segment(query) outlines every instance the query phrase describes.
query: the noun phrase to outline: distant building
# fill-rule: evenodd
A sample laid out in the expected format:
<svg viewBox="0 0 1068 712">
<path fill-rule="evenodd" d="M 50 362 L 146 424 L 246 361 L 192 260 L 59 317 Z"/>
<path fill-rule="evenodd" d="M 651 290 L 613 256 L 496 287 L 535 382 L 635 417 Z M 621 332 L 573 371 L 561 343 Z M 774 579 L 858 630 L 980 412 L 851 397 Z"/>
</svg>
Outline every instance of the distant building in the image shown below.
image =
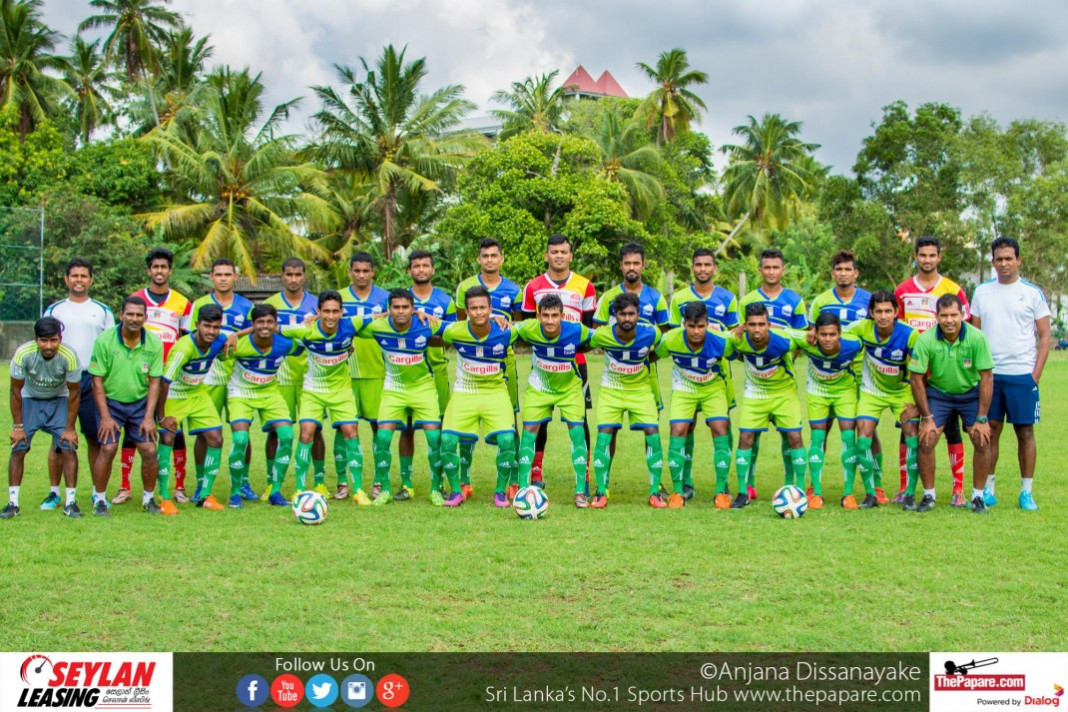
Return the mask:
<svg viewBox="0 0 1068 712">
<path fill-rule="evenodd" d="M 579 65 L 570 76 L 563 81 L 563 86 L 568 87 L 564 92 L 566 96 L 581 99 L 586 98 L 597 99 L 607 97 L 630 98 L 613 76 L 606 69 L 595 82 L 582 65 Z"/>
</svg>

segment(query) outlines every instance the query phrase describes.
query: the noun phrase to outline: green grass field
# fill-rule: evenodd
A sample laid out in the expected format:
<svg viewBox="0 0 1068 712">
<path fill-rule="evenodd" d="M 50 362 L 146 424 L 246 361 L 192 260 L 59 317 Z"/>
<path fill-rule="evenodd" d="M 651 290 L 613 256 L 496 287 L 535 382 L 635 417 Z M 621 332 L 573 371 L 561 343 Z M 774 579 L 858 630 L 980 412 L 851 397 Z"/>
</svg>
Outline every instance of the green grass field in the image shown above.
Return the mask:
<svg viewBox="0 0 1068 712">
<path fill-rule="evenodd" d="M 289 512 L 257 503 L 242 511 L 207 512 L 188 506 L 175 518 L 148 517 L 133 503 L 114 508 L 112 518 L 71 520 L 36 508 L 47 490 L 44 437 L 36 440 L 21 494 L 22 516 L 0 525 L 0 600 L 5 601 L 0 650 L 350 651 L 713 651 L 1064 650 L 1068 635 L 1061 623 L 1068 572 L 1063 565 L 1067 535 L 1065 510 L 1068 415 L 1059 406 L 1068 389 L 1068 358 L 1052 358 L 1043 381 L 1045 422 L 1039 431 L 1038 513 L 1022 513 L 1015 504 L 1018 481 L 1014 438 L 1009 434 L 999 476 L 1000 504 L 985 518 L 949 507 L 950 477 L 943 447 L 939 458 L 939 508 L 925 516 L 893 508 L 846 512 L 835 506 L 841 494 L 837 431 L 830 436 L 824 482 L 829 507 L 794 522 L 778 519 L 767 498 L 783 481 L 776 437 L 769 438 L 759 462 L 759 501 L 743 511 L 714 511 L 710 437 L 700 433 L 695 468 L 698 498 L 683 510 L 651 510 L 645 505 L 646 475 L 640 436 L 621 433 L 609 509 L 579 511 L 572 507 L 570 462 L 561 425 L 553 423 L 546 469 L 552 508 L 544 521 L 526 522 L 492 506 L 492 457 L 485 445 L 476 449 L 475 500 L 454 511 L 435 508 L 426 500 L 427 467 L 417 456 L 417 499 L 378 510 L 338 502 L 322 527 L 300 527 Z M 880 434 L 889 445 L 887 490 L 896 488 L 896 433 L 884 423 Z M 253 485 L 263 486 L 263 450 L 256 440 Z M 88 510 L 90 481 L 83 461 L 79 501 Z M 7 366 L 0 370 L 0 395 L 8 398 Z M 668 393 L 670 368 L 660 367 L 661 386 Z M 4 408 L 0 428 L 8 433 L 11 419 Z M 365 452 L 370 452 L 369 430 L 361 426 Z M 215 493 L 229 486 L 223 473 Z"/>
</svg>

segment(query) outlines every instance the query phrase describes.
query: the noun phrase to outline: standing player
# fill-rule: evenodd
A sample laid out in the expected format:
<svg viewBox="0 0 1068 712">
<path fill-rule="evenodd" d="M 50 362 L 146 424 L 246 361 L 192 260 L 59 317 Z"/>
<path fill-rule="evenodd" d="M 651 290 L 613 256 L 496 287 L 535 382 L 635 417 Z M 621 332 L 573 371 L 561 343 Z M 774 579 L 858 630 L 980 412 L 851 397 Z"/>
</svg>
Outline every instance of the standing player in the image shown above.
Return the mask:
<svg viewBox="0 0 1068 712">
<path fill-rule="evenodd" d="M 372 502 L 377 506 L 388 504 L 394 499 L 407 500 L 414 496 L 410 459 L 407 471 L 402 469 L 402 490 L 394 497 L 389 480 L 389 474 L 392 458 L 391 448 L 394 430 L 422 429 L 427 441 L 427 455 L 433 479 L 440 480 L 441 463 L 440 448 L 440 422 L 442 413 L 435 381 L 435 368 L 430 359 L 430 348 L 430 341 L 443 332 L 446 325 L 437 319 L 424 323 L 419 319 L 414 319 L 414 300 L 409 290 L 393 289 L 389 296 L 389 316 L 385 319 L 364 318 L 356 336 L 375 339 L 382 350 L 386 372 L 378 417 L 378 429 L 374 438 L 375 484 L 381 489 Z"/>
<path fill-rule="evenodd" d="M 800 410 L 792 352 L 799 346 L 788 332 L 771 328 L 768 309 L 761 301 L 746 304 L 744 327 L 739 335 L 732 335 L 731 340 L 736 353 L 745 363 L 745 377 L 736 464 L 739 491 L 730 508 L 737 509 L 747 506 L 751 499 L 746 489 L 751 486 L 753 448 L 758 434 L 767 430 L 769 423 L 774 422 L 789 450 L 789 468 L 784 477 L 786 486 L 804 481 L 806 458 L 803 441 Z"/>
<path fill-rule="evenodd" d="M 179 511 L 171 500 L 169 487 L 170 477 L 170 453 L 184 422 L 191 435 L 204 438 L 208 449 L 203 464 L 203 480 L 197 506 L 212 510 L 219 510 L 223 507 L 210 495 L 221 464 L 222 422 L 212 400 L 205 380 L 215 361 L 221 355 L 227 338 L 220 335 L 223 318 L 222 308 L 210 303 L 198 310 L 197 320 L 191 333 L 179 338 L 170 350 L 163 374 L 157 411 L 160 432 L 159 459 L 159 484 L 162 515 L 176 515 Z"/>
<path fill-rule="evenodd" d="M 156 336 L 144 328 L 146 303 L 136 296 L 124 299 L 120 316 L 122 323 L 120 327 L 104 332 L 94 345 L 89 370 L 93 377 L 93 394 L 99 415 L 98 438 L 101 446 L 99 455 L 93 463 L 93 493 L 94 515 L 109 516 L 106 490 L 122 429 L 133 435 L 141 458 L 143 489 L 142 506 L 149 514 L 160 514 L 160 509 L 154 498 L 158 467 L 156 443 L 157 430 L 155 418 L 161 378 L 163 371 L 162 344 Z"/>
<path fill-rule="evenodd" d="M 463 297 L 471 287 L 480 286 L 485 287 L 490 294 L 493 315 L 508 320 L 521 318 L 522 296 L 520 286 L 500 274 L 504 258 L 499 240 L 491 238 L 485 238 L 480 241 L 477 261 L 481 267 L 479 273 L 462 281 L 457 287 L 455 300 L 458 320 L 466 320 L 466 304 Z M 520 408 L 518 375 L 514 351 L 509 347 L 505 363 L 505 376 L 513 409 L 517 414 Z M 467 493 L 470 488 L 470 474 L 471 458 L 474 446 L 474 442 L 460 442 L 460 477 L 462 490 Z M 508 490 L 518 490 L 518 486 L 510 485 Z"/>
<path fill-rule="evenodd" d="M 163 344 L 163 358 L 166 363 L 170 349 L 188 328 L 191 314 L 191 304 L 188 298 L 171 288 L 169 282 L 173 266 L 173 253 L 165 248 L 155 248 L 147 254 L 145 259 L 150 284 L 132 295 L 143 299 L 148 305 L 145 328 L 158 336 Z M 180 429 L 175 436 L 172 446 L 175 482 L 174 500 L 184 503 L 190 501 L 184 489 L 185 483 L 187 455 L 184 434 Z M 135 453 L 135 443 L 127 437 L 123 443 L 120 456 L 121 478 L 120 489 L 111 503 L 120 504 L 130 500 L 130 479 Z M 162 505 L 168 515 L 167 505 Z M 164 466 L 161 461 L 161 475 Z"/>
<path fill-rule="evenodd" d="M 659 494 L 663 475 L 663 452 L 659 432 L 658 408 L 651 388 L 649 363 L 661 341 L 661 331 L 650 324 L 639 321 L 640 303 L 636 295 L 628 292 L 617 295 L 612 306 L 616 324 L 597 328 L 590 342 L 590 347 L 604 350 L 604 365 L 597 406 L 598 435 L 594 453 L 594 463 L 596 479 L 595 502 L 603 507 L 602 497 L 607 498 L 608 474 L 611 468 L 610 444 L 614 433 L 622 427 L 624 414 L 628 414 L 630 430 L 641 430 L 645 438 L 646 463 L 649 474 L 649 506 L 656 508 L 681 508 L 684 504 L 681 479 L 673 481 L 674 491 L 666 504 Z"/>
<path fill-rule="evenodd" d="M 434 342 L 451 344 L 457 352 L 456 378 L 453 383 L 453 389 L 442 423 L 441 456 L 443 474 L 448 477 L 451 493 L 445 499 L 440 490 L 440 476 L 432 481 L 430 497 L 433 504 L 456 507 L 464 501 L 459 478 L 459 443 L 464 440 L 477 442 L 480 432 L 485 432 L 485 443 L 497 446 L 497 479 L 494 494 L 495 501 L 505 494 L 515 459 L 515 416 L 508 397 L 504 366 L 508 348 L 516 340 L 516 331 L 502 327 L 493 319 L 490 294 L 486 288 L 477 285 L 465 293 L 467 320 L 447 325 L 441 336 Z"/>
<path fill-rule="evenodd" d="M 1039 422 L 1040 406 L 1038 386 L 1050 348 L 1050 310 L 1042 291 L 1019 275 L 1020 261 L 1018 241 L 1008 237 L 999 237 L 992 242 L 992 260 L 997 279 L 982 283 L 974 293 L 972 305 L 972 322 L 988 336 L 994 364 L 992 401 L 989 414 L 991 430 L 991 461 L 984 494 L 986 506 L 995 506 L 994 476 L 999 455 L 999 441 L 1006 421 L 1012 423 L 1018 442 L 1017 452 L 1021 476 L 1021 489 L 1018 501 L 1021 509 L 1031 511 L 1038 508 L 1033 499 L 1032 488 L 1037 453 L 1033 426 Z"/>
<path fill-rule="evenodd" d="M 680 316 L 683 325 L 666 333 L 656 353 L 663 359 L 669 355 L 673 360 L 669 451 L 668 462 L 673 482 L 682 482 L 684 500 L 686 496 L 685 469 L 687 463 L 686 447 L 691 444 L 695 413 L 702 412 L 712 435 L 716 484 L 715 505 L 717 509 L 730 508 L 728 485 L 731 454 L 728 385 L 724 375 L 729 369 L 728 359 L 733 352 L 733 346 L 725 333 L 710 329 L 707 308 L 703 300 L 692 300 L 682 306 Z"/>
<path fill-rule="evenodd" d="M 272 306 L 277 310 L 279 327 L 302 324 L 307 316 L 315 314 L 317 306 L 316 297 L 305 290 L 306 276 L 306 265 L 300 258 L 292 257 L 283 262 L 281 278 L 284 290 L 267 298 L 264 303 Z M 287 357 L 276 375 L 278 388 L 289 409 L 290 421 L 296 422 L 302 382 L 307 368 L 307 358 L 302 352 Z M 312 468 L 314 475 L 313 489 L 324 496 L 330 496 L 325 484 L 325 445 L 321 428 L 315 432 L 312 450 Z M 268 432 L 266 444 L 267 472 L 273 472 L 278 443 L 277 433 L 273 429 Z"/>
<path fill-rule="evenodd" d="M 68 297 L 52 304 L 44 311 L 44 316 L 55 317 L 63 326 L 63 343 L 76 353 L 81 374 L 81 389 L 78 411 L 79 426 L 87 444 L 87 462 L 90 473 L 99 451 L 98 430 L 98 415 L 92 392 L 92 376 L 87 373 L 95 341 L 102 333 L 115 328 L 116 324 L 111 309 L 102 303 L 90 298 L 88 293 L 93 281 L 91 263 L 77 256 L 68 262 L 64 279 L 68 289 Z M 40 506 L 41 510 L 52 510 L 60 505 L 60 480 L 63 463 L 62 454 L 50 448 L 48 462 L 50 491 Z"/>
<path fill-rule="evenodd" d="M 413 283 L 410 292 L 414 299 L 414 309 L 446 324 L 456 321 L 458 313 L 451 295 L 431 284 L 435 271 L 433 257 L 427 250 L 413 250 L 408 257 L 408 271 Z M 413 496 L 412 477 L 412 465 L 414 453 L 414 426 L 401 427 L 398 449 L 402 487 L 392 499 L 409 500 Z M 428 347 L 425 356 L 434 381 L 439 410 L 438 419 L 443 414 L 449 398 L 448 362 L 443 347 Z M 377 499 L 376 489 L 381 486 L 376 457 L 376 478 L 372 496 Z M 470 497 L 473 491 L 469 483 L 461 485 L 465 498 Z M 379 338 L 379 346 L 385 350 L 383 343 Z"/>
<path fill-rule="evenodd" d="M 373 339 L 357 339 L 353 345 L 353 354 L 348 363 L 350 378 L 350 388 L 354 398 L 357 417 L 369 422 L 373 434 L 377 432 L 377 415 L 380 404 L 385 373 L 381 349 Z M 384 315 L 388 309 L 388 291 L 374 284 L 375 271 L 373 257 L 368 252 L 355 252 L 350 259 L 349 274 L 351 285 L 341 293 L 343 316 L 349 319 Z M 333 451 L 338 477 L 338 486 L 334 499 L 346 499 L 350 494 L 350 480 L 362 482 L 363 474 L 346 473 L 346 468 L 353 460 L 348 455 L 347 437 L 341 437 L 335 432 Z M 360 460 L 362 468 L 362 453 Z"/>
<path fill-rule="evenodd" d="M 74 518 L 83 516 L 76 502 L 77 464 L 75 423 L 78 413 L 81 377 L 76 353 L 61 343 L 62 324 L 54 317 L 43 317 L 34 324 L 34 340 L 21 345 L 16 351 L 10 363 L 10 408 L 12 420 L 11 453 L 9 464 L 9 502 L 0 513 L 0 518 L 9 519 L 19 515 L 19 492 L 24 472 L 25 456 L 37 431 L 44 431 L 52 436 L 52 448 L 61 450 L 66 489 L 65 515 Z"/>
<path fill-rule="evenodd" d="M 915 511 L 928 512 L 935 504 L 934 447 L 949 417 L 959 416 L 973 444 L 973 486 L 971 505 L 973 513 L 984 515 L 987 511 L 983 490 L 989 470 L 990 434 L 988 415 L 993 386 L 992 370 L 994 363 L 986 336 L 978 329 L 964 323 L 962 302 L 956 294 L 943 294 L 936 303 L 937 325 L 917 339 L 909 365 L 911 389 L 921 415 L 920 434 L 919 469 L 924 488 L 924 498 Z"/>
<path fill-rule="evenodd" d="M 211 303 L 223 309 L 223 319 L 220 334 L 228 336 L 246 327 L 253 304 L 249 300 L 233 291 L 236 278 L 236 267 L 230 259 L 220 258 L 213 262 L 210 277 L 214 288 L 212 292 L 193 302 L 190 322 L 196 324 L 199 309 Z M 233 363 L 217 358 L 206 378 L 205 382 L 217 411 L 223 415 L 226 402 L 226 389 Z M 195 442 L 195 464 L 198 468 L 198 479 L 202 477 L 208 446 L 206 440 L 202 437 Z M 249 502 L 260 498 L 251 488 L 247 478 L 247 457 L 243 485 L 241 489 L 243 498 Z M 193 498 L 200 501 L 199 494 Z"/>
<path fill-rule="evenodd" d="M 780 249 L 765 249 L 761 255 L 759 266 L 762 283 L 758 289 L 744 296 L 739 303 L 743 310 L 750 304 L 759 303 L 764 305 L 769 327 L 777 329 L 805 329 L 808 325 L 804 300 L 796 291 L 783 287 L 781 283 L 785 270 L 784 256 Z M 747 492 L 749 499 L 756 499 L 755 480 L 756 464 L 760 446 L 759 431 L 754 437 L 752 449 L 751 468 L 747 480 Z M 780 429 L 781 453 L 786 479 L 791 479 L 792 461 L 791 447 L 787 432 Z"/>
<path fill-rule="evenodd" d="M 901 501 L 904 509 L 915 509 L 914 492 L 918 475 L 917 462 L 917 413 L 908 380 L 907 366 L 919 332 L 897 318 L 899 304 L 895 295 L 887 290 L 877 290 L 870 298 L 868 312 L 869 318 L 854 322 L 846 332 L 860 338 L 865 348 L 857 409 L 857 431 L 856 454 L 866 493 L 861 509 L 880 505 L 877 489 L 878 466 L 871 450 L 874 434 L 883 412 L 889 409 L 901 429 L 906 447 L 906 481 Z M 852 494 L 853 481 L 847 468 L 842 507 L 849 509 L 857 506 Z"/>
<path fill-rule="evenodd" d="M 730 290 L 714 284 L 718 268 L 714 252 L 707 248 L 697 248 L 693 254 L 691 264 L 692 284 L 672 295 L 669 314 L 669 325 L 674 328 L 683 326 L 681 312 L 683 306 L 693 301 L 699 301 L 705 304 L 709 330 L 720 333 L 734 329 L 740 323 L 738 299 Z M 694 445 L 694 429 L 691 424 L 686 436 L 683 478 L 683 497 L 688 500 L 695 496 L 692 472 Z M 726 388 L 729 408 L 736 406 L 731 370 L 727 364 L 722 370 Z M 728 439 L 732 440 L 728 421 Z"/>
<path fill-rule="evenodd" d="M 936 303 L 943 294 L 955 294 L 961 301 L 965 322 L 970 318 L 970 309 L 966 294 L 957 283 L 941 275 L 938 268 L 942 255 L 939 238 L 931 236 L 923 236 L 917 239 L 915 247 L 915 257 L 918 273 L 896 287 L 895 294 L 900 305 L 898 317 L 922 334 L 937 323 Z M 952 415 L 944 427 L 953 479 L 952 507 L 963 507 L 967 505 L 963 495 L 964 449 L 958 417 Z M 898 460 L 905 461 L 907 447 L 901 444 Z M 901 469 L 900 482 L 904 485 L 907 479 L 906 469 Z M 895 503 L 900 502 L 901 493 L 893 499 Z"/>
<path fill-rule="evenodd" d="M 592 506 L 585 492 L 585 474 L 588 463 L 588 452 L 581 426 L 585 412 L 582 384 L 575 365 L 575 356 L 590 343 L 591 332 L 585 325 L 563 321 L 563 303 L 557 295 L 546 295 L 537 306 L 538 319 L 522 322 L 512 327 L 518 337 L 532 346 L 531 369 L 523 399 L 523 429 L 517 475 L 518 481 L 517 489 L 529 486 L 537 433 L 542 426 L 551 420 L 554 408 L 559 408 L 561 420 L 568 426 L 575 479 L 574 505 L 579 508 L 590 506 L 603 509 L 607 498 L 595 498 Z M 507 507 L 515 493 L 510 491 L 508 495 L 495 494 L 494 502 L 497 507 Z"/>
<path fill-rule="evenodd" d="M 592 283 L 586 278 L 571 271 L 570 266 L 573 256 L 570 240 L 562 234 L 555 234 L 548 237 L 546 254 L 547 272 L 529 281 L 524 288 L 522 310 L 526 318 L 535 318 L 537 305 L 545 295 L 554 294 L 560 297 L 564 307 L 563 320 L 591 326 L 596 307 L 596 293 Z M 532 466 L 532 483 L 542 487 L 542 470 L 547 432 L 547 427 L 543 425 L 538 434 L 534 459 Z M 593 407 L 589 389 L 587 364 L 584 353 L 576 356 L 576 363 L 583 385 L 586 411 Z M 584 419 L 584 433 L 588 448 L 590 439 L 588 421 Z"/>
</svg>

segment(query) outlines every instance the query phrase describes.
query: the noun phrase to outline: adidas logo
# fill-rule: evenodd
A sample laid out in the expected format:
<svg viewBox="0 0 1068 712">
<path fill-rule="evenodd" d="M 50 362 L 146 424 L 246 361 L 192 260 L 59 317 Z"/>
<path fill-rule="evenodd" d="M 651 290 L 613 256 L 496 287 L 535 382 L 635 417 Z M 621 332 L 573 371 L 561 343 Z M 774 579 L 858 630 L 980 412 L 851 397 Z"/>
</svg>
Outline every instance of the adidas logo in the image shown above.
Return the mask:
<svg viewBox="0 0 1068 712">
<path fill-rule="evenodd" d="M 231 470 L 239 471 L 244 469 L 244 463 L 241 461 L 239 461 L 231 464 Z"/>
<path fill-rule="evenodd" d="M 276 462 L 280 464 L 287 464 L 291 461 L 289 456 L 283 456 L 285 457 L 280 457 L 276 459 Z"/>
<path fill-rule="evenodd" d="M 584 465 L 587 463 L 587 458 L 583 456 L 579 456 L 574 458 L 574 460 L 575 464 Z"/>
<path fill-rule="evenodd" d="M 669 467 L 674 468 L 678 467 L 679 463 L 673 459 L 669 459 L 668 463 Z"/>
<path fill-rule="evenodd" d="M 717 462 L 713 465 L 717 468 L 721 468 L 725 469 L 729 468 L 729 463 L 725 461 L 719 461 L 721 462 Z"/>
<path fill-rule="evenodd" d="M 604 466 L 603 462 L 599 459 L 595 459 L 594 464 L 594 466 L 599 468 Z"/>
<path fill-rule="evenodd" d="M 810 455 L 809 462 L 814 463 L 818 463 L 822 461 L 821 455 L 815 454 L 811 456 Z"/>
<path fill-rule="evenodd" d="M 524 457 L 520 458 L 519 463 L 524 465 L 526 464 L 530 464 L 532 460 L 528 457 L 524 456 Z"/>
<path fill-rule="evenodd" d="M 449 462 L 444 465 L 444 468 L 447 470 L 455 469 L 455 465 L 453 463 Z"/>
<path fill-rule="evenodd" d="M 390 464 L 386 461 L 381 461 L 377 463 L 376 464 L 377 467 L 386 467 Z"/>
</svg>

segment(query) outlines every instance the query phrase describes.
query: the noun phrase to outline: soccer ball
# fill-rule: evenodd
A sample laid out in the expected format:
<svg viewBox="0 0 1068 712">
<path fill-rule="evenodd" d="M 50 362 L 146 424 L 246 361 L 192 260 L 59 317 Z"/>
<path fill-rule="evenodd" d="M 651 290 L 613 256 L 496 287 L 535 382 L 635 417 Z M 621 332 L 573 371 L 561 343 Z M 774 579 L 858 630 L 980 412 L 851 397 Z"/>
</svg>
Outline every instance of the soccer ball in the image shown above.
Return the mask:
<svg viewBox="0 0 1068 712">
<path fill-rule="evenodd" d="M 522 488 L 517 492 L 513 501 L 514 510 L 521 519 L 530 520 L 542 518 L 547 511 L 549 502 L 547 496 L 542 489 L 532 485 Z"/>
<path fill-rule="evenodd" d="M 327 499 L 319 493 L 311 490 L 307 490 L 296 495 L 292 503 L 292 510 L 298 522 L 307 525 L 317 525 L 325 521 L 328 509 Z"/>
<path fill-rule="evenodd" d="M 781 518 L 792 519 L 801 517 L 808 510 L 808 501 L 804 492 L 798 487 L 791 485 L 786 485 L 775 492 L 771 502 L 774 510 Z"/>
</svg>

